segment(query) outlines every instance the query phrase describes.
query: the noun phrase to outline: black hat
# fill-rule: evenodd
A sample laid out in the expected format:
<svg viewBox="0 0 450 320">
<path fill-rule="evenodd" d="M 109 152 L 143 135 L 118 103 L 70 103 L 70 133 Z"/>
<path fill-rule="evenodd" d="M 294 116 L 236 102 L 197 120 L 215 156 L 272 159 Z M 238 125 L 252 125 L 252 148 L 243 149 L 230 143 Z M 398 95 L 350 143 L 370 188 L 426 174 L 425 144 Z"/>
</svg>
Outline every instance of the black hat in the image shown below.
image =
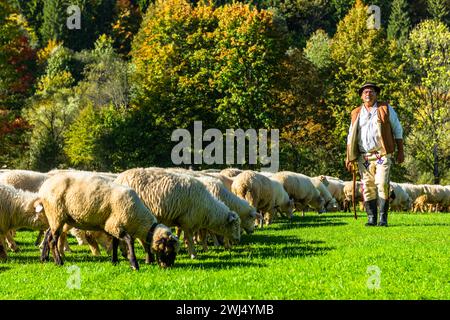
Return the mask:
<svg viewBox="0 0 450 320">
<path fill-rule="evenodd" d="M 381 88 L 375 84 L 371 82 L 367 82 L 362 86 L 360 87 L 359 92 L 358 90 L 360 97 L 362 93 L 362 91 L 366 88 L 370 87 L 374 88 L 378 96 L 381 90 Z"/>
</svg>

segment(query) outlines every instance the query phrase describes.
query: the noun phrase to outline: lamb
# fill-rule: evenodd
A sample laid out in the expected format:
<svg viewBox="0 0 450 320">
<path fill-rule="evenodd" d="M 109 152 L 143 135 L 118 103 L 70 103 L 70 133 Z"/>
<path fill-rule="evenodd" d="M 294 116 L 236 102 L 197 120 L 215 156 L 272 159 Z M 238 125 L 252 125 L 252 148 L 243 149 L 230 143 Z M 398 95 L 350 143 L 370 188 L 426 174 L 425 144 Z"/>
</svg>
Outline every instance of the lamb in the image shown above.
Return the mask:
<svg viewBox="0 0 450 320">
<path fill-rule="evenodd" d="M 35 208 L 38 204 L 38 195 L 27 191 L 19 190 L 7 185 L 0 185 L 0 261 L 4 261 L 7 260 L 7 256 L 5 244 L 6 237 L 10 230 L 24 227 L 34 229 L 46 228 L 48 225 L 47 219 L 43 216 L 37 216 L 35 212 Z"/>
<path fill-rule="evenodd" d="M 147 170 L 140 168 L 136 168 L 121 173 L 114 182 L 131 187 L 137 192 L 147 207 L 153 211 L 160 222 L 170 226 L 177 226 L 183 230 L 187 242 L 189 254 L 191 258 L 195 258 L 196 254 L 193 242 L 193 234 L 200 229 L 206 229 L 223 236 L 234 242 L 239 242 L 241 233 L 239 216 L 220 201 L 214 198 L 201 182 L 191 176 L 171 173 L 155 170 Z"/>
<path fill-rule="evenodd" d="M 325 202 L 323 207 L 321 211 L 320 211 L 318 212 L 325 211 L 334 212 L 339 210 L 339 206 L 335 198 L 334 199 L 327 187 L 329 184 L 329 182 L 325 176 L 318 176 L 320 177 L 315 177 L 311 178 L 313 185 L 317 188 Z"/>
<path fill-rule="evenodd" d="M 178 238 L 174 236 L 169 228 L 162 224 L 158 224 L 156 218 L 139 198 L 135 191 L 128 187 L 116 184 L 103 177 L 79 172 L 68 172 L 56 175 L 46 180 L 39 190 L 39 205 L 44 208 L 50 227 L 46 234 L 41 257 L 42 261 L 48 260 L 49 246 L 56 264 L 62 266 L 63 262 L 56 244 L 65 224 L 85 230 L 104 231 L 113 237 L 112 263 L 118 263 L 117 250 L 120 239 L 124 240 L 128 246 L 130 265 L 133 270 L 139 269 L 134 250 L 134 238 L 139 239 L 143 243 L 146 254 L 146 264 L 154 261 L 153 254 L 156 254 L 158 264 L 162 267 L 168 267 L 173 265 L 178 249 Z M 40 212 L 38 206 L 35 211 Z"/>
<path fill-rule="evenodd" d="M 304 210 L 308 205 L 315 209 L 320 210 L 323 208 L 325 201 L 321 196 L 319 191 L 313 185 L 311 180 L 308 176 L 294 172 L 286 171 L 276 173 L 271 177 L 280 182 L 288 194 L 294 201 L 297 210 Z"/>
</svg>

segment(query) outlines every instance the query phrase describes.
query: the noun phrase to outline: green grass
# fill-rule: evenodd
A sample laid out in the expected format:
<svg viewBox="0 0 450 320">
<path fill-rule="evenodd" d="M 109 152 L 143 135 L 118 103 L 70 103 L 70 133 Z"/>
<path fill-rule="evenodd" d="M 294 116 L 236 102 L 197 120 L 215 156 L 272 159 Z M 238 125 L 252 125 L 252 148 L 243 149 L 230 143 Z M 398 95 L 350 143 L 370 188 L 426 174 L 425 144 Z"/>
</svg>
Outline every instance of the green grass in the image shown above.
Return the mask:
<svg viewBox="0 0 450 320">
<path fill-rule="evenodd" d="M 240 244 L 229 251 L 211 246 L 209 252 L 199 252 L 198 260 L 191 260 L 183 246 L 177 258 L 174 267 L 170 269 L 161 269 L 155 265 L 144 265 L 142 248 L 136 247 L 141 269 L 137 272 L 132 271 L 127 260 L 122 259 L 118 265 L 113 266 L 105 254 L 101 257 L 92 257 L 86 246 L 78 246 L 73 238 L 69 239 L 73 253 L 67 253 L 64 266 L 55 266 L 53 261 L 43 264 L 39 262 L 39 251 L 32 245 L 38 232 L 18 231 L 17 240 L 21 249 L 19 253 L 8 252 L 9 260 L 0 264 L 0 293 L 2 299 L 232 299 L 450 299 L 450 214 L 391 214 L 388 228 L 364 226 L 366 219 L 361 212 L 356 222 L 351 214 L 338 213 L 319 215 L 309 213 L 305 217 L 295 216 L 292 223 L 281 220 L 262 230 L 258 230 L 252 235 L 244 235 Z M 73 265 L 79 267 L 81 280 L 79 289 L 70 289 L 67 284 L 73 276 L 67 268 Z M 378 289 L 375 274 L 370 267 L 375 265 L 380 272 Z"/>
</svg>

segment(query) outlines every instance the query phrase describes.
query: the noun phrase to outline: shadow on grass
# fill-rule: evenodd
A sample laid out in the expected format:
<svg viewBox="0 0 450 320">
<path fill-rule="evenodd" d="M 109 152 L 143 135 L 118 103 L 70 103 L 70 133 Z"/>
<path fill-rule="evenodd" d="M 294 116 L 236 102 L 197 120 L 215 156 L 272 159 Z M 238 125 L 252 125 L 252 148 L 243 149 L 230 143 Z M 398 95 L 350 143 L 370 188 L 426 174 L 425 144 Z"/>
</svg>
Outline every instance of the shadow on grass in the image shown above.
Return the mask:
<svg viewBox="0 0 450 320">
<path fill-rule="evenodd" d="M 432 223 L 426 224 L 428 223 L 416 224 L 398 223 L 394 223 L 396 224 L 389 224 L 389 228 L 402 227 L 426 227 L 430 226 L 446 227 L 450 227 L 450 223 Z"/>
<path fill-rule="evenodd" d="M 340 226 L 347 225 L 347 222 L 343 222 L 337 219 L 346 218 L 345 216 L 333 215 L 319 215 L 315 216 L 304 216 L 306 217 L 294 216 L 291 220 L 283 219 L 277 220 L 274 224 L 267 227 L 271 230 L 281 230 L 301 228 L 319 227 L 336 226 Z"/>
<path fill-rule="evenodd" d="M 197 246 L 197 259 L 194 261 L 211 260 L 216 260 L 212 262 L 204 261 L 213 268 L 219 266 L 232 266 L 237 265 L 241 267 L 246 266 L 252 267 L 265 264 L 262 262 L 257 262 L 257 259 L 273 259 L 282 258 L 305 257 L 324 255 L 328 252 L 336 248 L 324 246 L 325 242 L 317 240 L 308 241 L 304 241 L 295 236 L 271 235 L 256 232 L 251 235 L 243 235 L 240 244 L 232 247 L 231 251 L 226 250 L 222 247 L 209 246 L 209 251 L 202 251 L 201 247 Z M 187 249 L 182 247 L 179 253 L 180 257 L 188 257 Z M 194 268 L 197 263 L 194 263 L 193 266 Z"/>
<path fill-rule="evenodd" d="M 9 271 L 7 270 L 11 269 L 11 267 L 5 266 L 0 266 L 0 273 L 2 272 Z"/>
</svg>

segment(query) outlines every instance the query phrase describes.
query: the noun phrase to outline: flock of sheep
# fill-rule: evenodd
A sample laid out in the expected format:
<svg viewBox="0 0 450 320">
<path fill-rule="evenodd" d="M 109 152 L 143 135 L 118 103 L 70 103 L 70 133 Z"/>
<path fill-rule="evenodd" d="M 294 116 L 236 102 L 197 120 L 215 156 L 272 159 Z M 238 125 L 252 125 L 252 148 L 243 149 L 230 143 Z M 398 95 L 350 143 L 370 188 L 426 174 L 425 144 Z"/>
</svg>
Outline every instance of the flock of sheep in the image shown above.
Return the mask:
<svg viewBox="0 0 450 320">
<path fill-rule="evenodd" d="M 267 173 L 235 169 L 195 171 L 178 168 L 162 168 L 152 167 L 131 169 L 118 174 L 70 170 L 55 170 L 45 173 L 23 170 L 0 170 L 0 261 L 7 259 L 7 249 L 14 251 L 18 249 L 14 239 L 16 229 L 25 228 L 41 231 L 40 236 L 44 235 L 43 241 L 38 237 L 36 244 L 41 246 L 41 261 L 48 261 L 50 251 L 56 264 L 63 265 L 64 251 L 70 250 L 67 241 L 68 232 L 76 237 L 79 244 L 88 244 L 93 255 L 100 255 L 99 243 L 111 255 L 112 263 L 117 263 L 119 247 L 123 256 L 129 258 L 131 269 L 139 269 L 134 247 L 135 238 L 142 245 L 146 253 L 145 263 L 157 262 L 161 267 L 173 266 L 179 247 L 179 238 L 182 231 L 190 257 L 196 258 L 195 240 L 207 250 L 207 241 L 210 237 L 216 245 L 221 243 L 227 248 L 239 242 L 242 231 L 251 234 L 256 227 L 270 224 L 279 215 L 290 218 L 295 210 L 303 212 L 312 209 L 320 213 L 349 209 L 352 192 L 352 183 L 328 176 L 311 177 L 298 173 L 286 171 L 275 173 Z M 450 186 L 402 184 L 391 182 L 391 206 L 392 210 L 419 211 L 431 210 L 450 211 Z M 173 234 L 172 227 L 177 227 L 177 234 Z M 359 191 L 356 196 L 361 199 Z"/>
</svg>

